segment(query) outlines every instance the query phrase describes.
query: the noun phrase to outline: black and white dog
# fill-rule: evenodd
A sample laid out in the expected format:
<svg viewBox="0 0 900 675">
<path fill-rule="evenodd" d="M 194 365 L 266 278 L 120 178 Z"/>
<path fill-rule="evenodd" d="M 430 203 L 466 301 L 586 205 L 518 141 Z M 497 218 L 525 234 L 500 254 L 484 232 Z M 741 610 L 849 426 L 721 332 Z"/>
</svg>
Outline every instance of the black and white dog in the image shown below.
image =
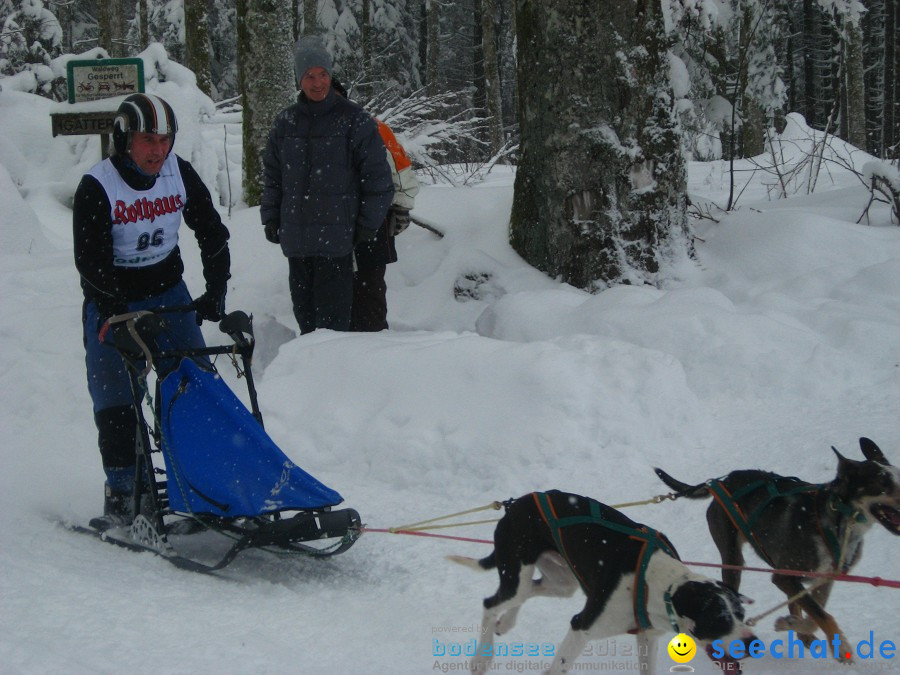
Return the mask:
<svg viewBox="0 0 900 675">
<path fill-rule="evenodd" d="M 890 464 L 876 444 L 867 437 L 858 440 L 866 461 L 849 460 L 832 448 L 838 458 L 837 476 L 827 484 L 811 484 L 795 478 L 757 470 L 739 470 L 698 485 L 688 485 L 673 478 L 660 469 L 656 469 L 657 475 L 680 496 L 691 498 L 714 497 L 706 515 L 710 532 L 725 565 L 743 566 L 742 546 L 749 542 L 761 558 L 774 568 L 819 573 L 846 572 L 860 560 L 864 535 L 876 521 L 894 535 L 900 535 L 900 470 Z M 813 634 L 817 625 L 829 639 L 836 633 L 844 646 L 849 644 L 835 620 L 824 608 L 833 583 L 828 580 L 789 604 L 790 616 L 777 619 L 775 627 L 780 630 L 795 630 L 808 647 L 814 639 Z M 772 582 L 790 598 L 802 593 L 810 578 L 776 573 L 772 577 Z M 723 569 L 722 579 L 731 589 L 740 590 L 741 569 Z"/>
<path fill-rule="evenodd" d="M 494 634 L 503 635 L 514 626 L 520 606 L 533 596 L 570 597 L 580 586 L 587 597 L 583 610 L 571 618 L 571 629 L 557 650 L 549 673 L 568 673 L 588 641 L 630 633 L 637 634 L 641 672 L 655 672 L 656 638 L 666 632 L 689 634 L 699 643 L 751 638 L 751 633 L 743 623 L 744 614 L 740 597 L 721 583 L 692 573 L 681 561 L 665 536 L 592 499 L 555 490 L 533 493 L 505 503 L 506 512 L 497 525 L 494 536 L 495 551 L 481 560 L 453 555 L 449 559 L 479 569 L 497 568 L 501 584 L 495 594 L 485 599 L 482 632 L 474 660 L 470 664 L 472 672 L 487 673 L 492 659 Z M 535 567 L 540 571 L 541 577 L 533 579 Z"/>
</svg>

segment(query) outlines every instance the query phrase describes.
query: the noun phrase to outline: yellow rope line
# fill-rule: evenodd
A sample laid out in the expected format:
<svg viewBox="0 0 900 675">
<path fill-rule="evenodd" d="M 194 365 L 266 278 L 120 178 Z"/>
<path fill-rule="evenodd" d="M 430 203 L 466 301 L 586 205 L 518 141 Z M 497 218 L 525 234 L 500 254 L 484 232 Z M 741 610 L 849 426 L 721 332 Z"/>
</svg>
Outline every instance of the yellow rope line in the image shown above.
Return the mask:
<svg viewBox="0 0 900 675">
<path fill-rule="evenodd" d="M 423 531 L 429 529 L 442 529 L 460 526 L 483 524 L 497 522 L 497 519 L 493 519 L 438 525 L 432 525 L 432 523 L 486 510 L 499 510 L 504 505 L 499 501 L 494 501 L 483 506 L 425 520 L 388 528 L 388 532 L 395 533 L 399 531 Z M 677 498 L 676 493 L 667 493 L 644 500 L 622 503 L 611 505 L 612 508 L 622 508 L 650 504 L 656 504 L 666 500 L 673 500 Z"/>
<path fill-rule="evenodd" d="M 792 604 L 804 596 L 812 592 L 820 586 L 833 580 L 826 578 L 820 578 L 798 593 L 782 602 L 775 605 L 769 609 L 750 618 L 745 621 L 746 625 L 752 627 L 756 625 L 758 621 L 773 613 L 784 606 Z"/>
<path fill-rule="evenodd" d="M 502 507 L 502 503 L 497 500 L 486 505 L 463 511 L 416 522 L 405 525 L 388 528 L 391 533 L 400 530 L 409 531 L 427 529 L 423 526 L 436 522 L 489 509 L 498 510 Z M 443 527 L 451 527 L 455 525 L 444 525 Z M 459 525 L 472 524 L 470 523 L 460 523 Z M 485 521 L 489 523 L 494 521 Z"/>
<path fill-rule="evenodd" d="M 469 521 L 464 522 L 444 524 L 440 525 L 432 525 L 400 527 L 395 527 L 389 528 L 389 532 L 393 533 L 404 532 L 412 532 L 443 529 L 471 525 L 475 525 L 491 523 L 495 523 L 499 521 L 499 519 L 487 519 L 483 520 Z"/>
</svg>

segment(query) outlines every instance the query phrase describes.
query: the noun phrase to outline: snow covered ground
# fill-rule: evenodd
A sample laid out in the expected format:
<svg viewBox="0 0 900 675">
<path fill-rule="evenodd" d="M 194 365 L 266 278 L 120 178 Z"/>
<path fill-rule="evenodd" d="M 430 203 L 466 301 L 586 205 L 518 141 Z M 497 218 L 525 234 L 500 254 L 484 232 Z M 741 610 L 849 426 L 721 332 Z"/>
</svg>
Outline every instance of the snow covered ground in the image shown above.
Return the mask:
<svg viewBox="0 0 900 675">
<path fill-rule="evenodd" d="M 254 313 L 260 343 L 255 370 L 266 427 L 281 448 L 308 472 L 339 491 L 373 529 L 395 526 L 551 487 L 586 494 L 613 505 L 666 492 L 652 471 L 656 465 L 692 483 L 740 468 L 761 468 L 823 482 L 832 479 L 837 464 L 830 445 L 859 460 L 858 437 L 869 436 L 900 464 L 900 231 L 881 204 L 870 210 L 870 224 L 856 224 L 869 196 L 856 177 L 833 163 L 821 172 L 813 196 L 796 183 L 788 200 L 768 201 L 772 176 L 742 163 L 740 209 L 717 222 L 697 222 L 697 266 L 674 270 L 664 289 L 620 287 L 593 296 L 547 278 L 525 265 L 506 243 L 513 176 L 501 166 L 475 187 L 426 186 L 414 212 L 446 230 L 444 239 L 414 225 L 399 238 L 400 262 L 388 268 L 390 331 L 378 334 L 294 333 L 284 257 L 264 239 L 257 209 L 238 206 L 225 218 L 232 235 L 233 273 L 227 307 Z M 81 295 L 72 260 L 70 200 L 80 175 L 100 156 L 96 138 L 50 138 L 49 103 L 32 95 L 0 91 L 0 458 L 0 673 L 429 673 L 461 668 L 467 658 L 449 654 L 475 637 L 482 598 L 494 592 L 497 578 L 446 562 L 445 554 L 484 555 L 491 549 L 480 543 L 369 533 L 346 554 L 324 561 L 244 553 L 218 578 L 180 571 L 154 555 L 130 553 L 63 530 L 54 519 L 85 521 L 101 508 L 103 479 L 85 382 L 80 322 Z M 837 585 L 828 606 L 853 641 L 898 642 L 900 590 L 844 583 Z M 172 101 L 183 122 L 175 150 L 194 161 L 218 195 L 227 185 L 222 140 L 213 127 L 192 123 L 189 112 L 204 109 L 174 77 L 155 90 Z M 706 504 L 680 501 L 626 509 L 628 515 L 668 533 L 685 560 L 719 562 L 702 518 Z M 558 643 L 581 599 L 533 600 L 503 642 L 528 644 Z M 843 668 L 821 658 L 744 660 L 745 673 L 806 672 L 870 673 L 899 669 L 896 653 Z M 898 579 L 900 541 L 876 524 L 855 574 Z M 580 662 L 584 672 L 636 669 L 633 637 L 622 636 L 593 646 Z M 728 185 L 721 162 L 690 166 L 690 191 L 696 203 L 726 203 Z M 783 599 L 764 574 L 746 573 L 742 590 L 756 601 L 747 614 L 761 613 Z M 496 661 L 497 672 L 536 672 L 542 658 L 510 657 Z M 183 240 L 190 288 L 201 288 L 196 248 L 187 232 Z M 491 538 L 490 524 L 443 532 L 473 538 Z M 757 629 L 764 642 L 780 638 L 769 616 Z M 702 655 L 691 663 L 698 672 L 714 672 Z M 785 138 L 809 133 L 796 118 Z M 662 644 L 659 664 L 670 665 Z"/>
</svg>

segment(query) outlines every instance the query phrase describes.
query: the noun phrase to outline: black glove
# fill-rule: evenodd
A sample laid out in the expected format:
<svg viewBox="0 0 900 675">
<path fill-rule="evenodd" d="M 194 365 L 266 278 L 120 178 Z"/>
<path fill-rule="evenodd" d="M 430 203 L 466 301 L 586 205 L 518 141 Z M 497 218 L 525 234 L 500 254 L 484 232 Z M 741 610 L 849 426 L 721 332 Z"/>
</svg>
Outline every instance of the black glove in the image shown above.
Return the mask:
<svg viewBox="0 0 900 675">
<path fill-rule="evenodd" d="M 225 299 L 227 288 L 209 290 L 194 301 L 193 305 L 195 310 L 197 325 L 201 325 L 204 320 L 218 322 L 223 318 L 225 306 Z"/>
<path fill-rule="evenodd" d="M 114 298 L 104 298 L 95 300 L 95 304 L 97 309 L 101 324 L 113 316 L 126 313 L 129 311 L 127 302 Z"/>
<path fill-rule="evenodd" d="M 376 228 L 375 230 L 358 225 L 357 226 L 354 231 L 354 237 L 353 241 L 354 247 L 364 242 L 368 242 L 372 241 L 376 238 L 378 230 Z"/>
<path fill-rule="evenodd" d="M 156 347 L 155 337 L 165 330 L 165 324 L 159 315 L 153 314 L 126 322 L 121 321 L 108 325 L 109 329 L 101 334 L 101 341 L 108 344 L 110 335 L 115 348 L 122 354 L 131 357 L 139 357 L 146 354 L 145 350 L 153 351 Z M 131 333 L 130 324 L 134 325 L 137 338 Z"/>
<path fill-rule="evenodd" d="M 113 343 L 120 352 L 131 355 L 140 354 L 141 350 L 131 333 L 126 322 L 120 322 L 110 325 L 109 333 L 111 334 Z"/>
<path fill-rule="evenodd" d="M 114 299 L 106 298 L 106 299 L 94 301 L 97 309 L 97 330 L 100 334 L 100 341 L 104 342 L 103 335 L 112 328 L 108 321 L 110 317 L 129 312 L 127 303 Z"/>
<path fill-rule="evenodd" d="M 410 225 L 410 210 L 397 206 L 391 206 L 388 218 L 388 232 L 390 236 L 396 236 L 403 232 Z"/>
<path fill-rule="evenodd" d="M 268 241 L 272 243 L 276 244 L 280 243 L 279 224 L 275 223 L 266 223 L 264 226 L 265 236 Z"/>
</svg>

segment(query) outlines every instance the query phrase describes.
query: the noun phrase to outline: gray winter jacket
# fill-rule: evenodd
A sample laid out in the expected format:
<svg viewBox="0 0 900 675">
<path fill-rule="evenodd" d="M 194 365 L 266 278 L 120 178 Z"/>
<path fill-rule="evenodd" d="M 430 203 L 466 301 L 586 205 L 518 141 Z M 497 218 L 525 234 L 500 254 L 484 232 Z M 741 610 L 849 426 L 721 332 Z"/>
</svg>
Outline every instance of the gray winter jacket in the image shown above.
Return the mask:
<svg viewBox="0 0 900 675">
<path fill-rule="evenodd" d="M 360 106 L 335 94 L 333 88 L 324 101 L 314 103 L 301 94 L 297 103 L 283 110 L 275 119 L 263 158 L 264 186 L 261 201 L 262 224 L 278 223 L 282 250 L 286 257 L 337 257 L 352 253 L 355 227 L 363 227 L 375 232 L 382 223 L 392 202 L 394 188 L 385 148 L 372 118 Z"/>
</svg>

